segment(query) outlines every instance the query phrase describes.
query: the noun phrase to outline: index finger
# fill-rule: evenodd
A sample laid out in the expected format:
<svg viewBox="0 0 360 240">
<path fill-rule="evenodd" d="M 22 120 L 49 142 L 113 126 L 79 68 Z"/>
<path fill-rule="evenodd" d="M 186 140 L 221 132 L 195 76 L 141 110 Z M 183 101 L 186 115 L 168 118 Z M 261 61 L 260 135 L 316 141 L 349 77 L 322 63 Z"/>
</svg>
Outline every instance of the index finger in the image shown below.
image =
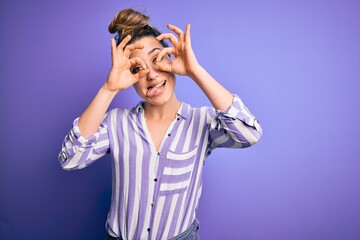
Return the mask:
<svg viewBox="0 0 360 240">
<path fill-rule="evenodd" d="M 138 49 L 143 49 L 144 47 L 144 45 L 139 43 L 133 43 L 135 44 L 131 44 L 125 47 L 124 52 L 125 56 L 129 57 L 131 55 L 131 51 Z"/>
<path fill-rule="evenodd" d="M 179 37 L 179 38 L 183 40 L 184 34 L 184 32 L 178 27 L 174 25 L 170 24 L 168 24 L 167 27 L 171 30 L 175 32 Z"/>
<path fill-rule="evenodd" d="M 122 49 L 123 50 L 127 44 L 128 44 L 131 39 L 131 35 L 127 35 L 120 43 L 118 46 L 118 48 Z"/>
<path fill-rule="evenodd" d="M 159 41 L 160 41 L 164 39 L 168 39 L 174 47 L 178 46 L 178 39 L 171 33 L 164 33 L 160 35 L 155 38 Z"/>
<path fill-rule="evenodd" d="M 190 24 L 188 24 L 186 25 L 185 38 L 185 42 L 186 42 L 191 44 L 190 28 L 191 28 Z"/>
</svg>

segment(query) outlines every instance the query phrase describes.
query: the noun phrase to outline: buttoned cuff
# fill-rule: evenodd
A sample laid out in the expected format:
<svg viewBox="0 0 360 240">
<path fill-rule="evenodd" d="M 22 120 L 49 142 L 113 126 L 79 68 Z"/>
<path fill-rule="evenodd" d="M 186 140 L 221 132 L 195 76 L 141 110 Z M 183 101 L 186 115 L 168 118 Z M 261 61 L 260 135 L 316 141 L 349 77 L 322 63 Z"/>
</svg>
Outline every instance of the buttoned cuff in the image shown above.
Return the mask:
<svg viewBox="0 0 360 240">
<path fill-rule="evenodd" d="M 233 102 L 229 108 L 224 112 L 220 111 L 220 115 L 224 117 L 233 119 L 233 120 L 237 119 L 242 121 L 243 122 L 259 131 L 261 131 L 261 127 L 259 123 L 255 117 L 248 109 L 244 104 L 240 98 L 235 94 L 234 95 Z"/>
<path fill-rule="evenodd" d="M 99 137 L 100 128 L 99 126 L 99 130 L 96 133 L 92 135 L 87 138 L 81 136 L 79 128 L 78 123 L 79 118 L 76 118 L 73 123 L 73 126 L 69 133 L 64 140 L 64 144 L 63 145 L 62 150 L 59 154 L 58 158 L 60 159 L 62 163 L 66 162 L 67 159 L 73 156 L 76 152 L 80 151 L 84 151 L 80 149 L 82 149 L 91 147 L 95 144 Z"/>
</svg>

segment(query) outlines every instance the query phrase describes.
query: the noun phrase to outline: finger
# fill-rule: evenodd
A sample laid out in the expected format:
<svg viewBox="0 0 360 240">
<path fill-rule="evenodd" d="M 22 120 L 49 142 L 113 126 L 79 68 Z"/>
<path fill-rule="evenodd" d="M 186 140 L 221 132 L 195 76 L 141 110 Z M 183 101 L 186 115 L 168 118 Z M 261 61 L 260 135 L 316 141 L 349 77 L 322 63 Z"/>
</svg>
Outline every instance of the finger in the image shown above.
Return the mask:
<svg viewBox="0 0 360 240">
<path fill-rule="evenodd" d="M 140 65 L 142 69 L 143 70 L 147 69 L 147 67 L 145 63 L 141 58 L 137 57 L 129 59 L 131 66 L 138 65 Z"/>
<path fill-rule="evenodd" d="M 184 32 L 178 27 L 174 25 L 170 24 L 167 25 L 168 29 L 169 29 L 173 31 L 178 35 L 181 40 L 184 40 Z"/>
<path fill-rule="evenodd" d="M 155 38 L 159 41 L 163 40 L 164 39 L 168 39 L 174 47 L 177 47 L 178 45 L 178 40 L 174 34 L 170 33 L 164 33 Z"/>
<path fill-rule="evenodd" d="M 111 48 L 112 52 L 116 51 L 116 40 L 113 38 L 111 38 Z"/>
<path fill-rule="evenodd" d="M 136 44 L 131 44 L 126 47 L 126 49 L 130 50 L 131 51 L 136 49 L 140 49 L 144 48 L 144 45 L 140 43 L 134 43 Z"/>
<path fill-rule="evenodd" d="M 124 49 L 127 44 L 128 44 L 131 39 L 131 35 L 127 35 L 120 43 L 118 46 L 118 48 L 122 50 L 123 49 Z"/>
<path fill-rule="evenodd" d="M 180 35 L 185 33 L 178 27 L 174 25 L 170 24 L 167 25 L 168 29 L 169 29 L 173 31 L 177 34 Z"/>
<path fill-rule="evenodd" d="M 111 46 L 112 60 L 113 64 L 116 60 L 116 43 L 115 39 L 112 38 L 111 41 Z"/>
<path fill-rule="evenodd" d="M 169 58 L 169 61 L 161 61 L 162 59 L 165 55 L 169 55 L 173 53 L 174 49 L 172 48 L 165 48 L 161 50 L 158 55 L 155 63 L 161 71 L 171 72 L 172 70 L 171 64 L 171 60 Z"/>
<path fill-rule="evenodd" d="M 136 44 L 131 44 L 125 47 L 124 52 L 125 56 L 128 57 L 130 56 L 131 52 L 132 51 L 136 49 L 143 49 L 144 47 L 144 45 L 139 43 L 134 43 Z"/>
<path fill-rule="evenodd" d="M 140 79 L 147 75 L 149 73 L 149 69 L 142 69 L 141 71 L 137 73 L 137 74 L 139 78 Z"/>
<path fill-rule="evenodd" d="M 133 75 L 132 81 L 131 79 L 132 84 L 134 84 L 149 73 L 149 70 L 146 65 L 144 61 L 137 57 L 135 58 L 130 59 L 130 62 L 132 66 L 137 65 L 137 66 L 141 66 L 141 70 L 140 71 L 136 73 L 132 73 Z"/>
<path fill-rule="evenodd" d="M 169 72 L 173 71 L 172 70 L 172 67 L 170 63 L 167 61 L 159 61 L 155 63 L 160 71 Z"/>
<path fill-rule="evenodd" d="M 141 75 L 141 72 L 145 70 L 143 70 L 137 73 L 132 75 L 132 76 L 129 80 L 131 85 L 133 85 L 137 83 L 140 79 L 146 75 L 146 74 Z"/>
<path fill-rule="evenodd" d="M 163 48 L 159 53 L 156 59 L 156 62 L 162 61 L 161 60 L 165 55 L 169 55 L 174 53 L 174 49 L 170 47 L 168 48 Z"/>
<path fill-rule="evenodd" d="M 142 69 L 142 70 L 137 73 L 136 73 L 132 75 L 133 77 L 131 79 L 131 84 L 135 84 L 137 82 L 142 78 L 148 74 L 149 73 L 149 69 Z"/>
<path fill-rule="evenodd" d="M 191 28 L 190 24 L 188 24 L 186 25 L 185 38 L 185 42 L 189 44 L 191 47 L 191 37 L 190 30 L 191 32 L 190 28 Z"/>
</svg>

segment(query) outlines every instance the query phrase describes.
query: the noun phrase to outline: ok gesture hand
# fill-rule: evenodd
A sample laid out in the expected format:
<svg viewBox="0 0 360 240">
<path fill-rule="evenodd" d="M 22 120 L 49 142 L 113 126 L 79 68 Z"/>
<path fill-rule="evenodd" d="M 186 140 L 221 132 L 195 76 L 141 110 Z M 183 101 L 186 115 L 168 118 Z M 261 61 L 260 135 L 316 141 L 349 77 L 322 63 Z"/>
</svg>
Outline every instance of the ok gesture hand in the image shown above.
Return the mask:
<svg viewBox="0 0 360 240">
<path fill-rule="evenodd" d="M 157 58 L 156 63 L 160 70 L 177 74 L 182 75 L 187 75 L 191 77 L 194 73 L 199 65 L 195 55 L 192 49 L 191 43 L 190 30 L 190 24 L 187 24 L 185 33 L 179 28 L 173 25 L 168 24 L 168 28 L 177 34 L 177 39 L 173 33 L 164 33 L 158 36 L 157 39 L 158 40 L 168 39 L 171 43 L 172 47 L 165 48 L 159 53 Z M 170 54 L 174 56 L 173 60 L 169 62 L 160 60 L 165 56 Z"/>
<path fill-rule="evenodd" d="M 136 49 L 141 49 L 144 47 L 140 44 L 135 43 L 127 45 L 131 38 L 129 34 L 128 36 L 124 38 L 118 46 L 116 46 L 115 40 L 111 38 L 112 62 L 112 66 L 105 84 L 106 88 L 111 91 L 116 92 L 126 89 L 138 81 L 149 72 L 144 62 L 138 57 L 134 58 L 130 58 L 131 52 Z M 141 66 L 141 70 L 136 73 L 131 73 L 131 68 L 133 65 L 137 65 Z"/>
</svg>

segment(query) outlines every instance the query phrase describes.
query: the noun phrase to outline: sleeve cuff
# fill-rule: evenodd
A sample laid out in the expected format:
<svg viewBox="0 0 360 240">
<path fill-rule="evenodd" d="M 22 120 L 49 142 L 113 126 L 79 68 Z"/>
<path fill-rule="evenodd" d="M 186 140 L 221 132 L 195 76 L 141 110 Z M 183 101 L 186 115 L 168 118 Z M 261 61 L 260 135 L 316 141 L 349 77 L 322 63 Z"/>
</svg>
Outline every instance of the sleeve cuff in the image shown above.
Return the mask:
<svg viewBox="0 0 360 240">
<path fill-rule="evenodd" d="M 86 138 L 82 136 L 81 135 L 79 128 L 78 123 L 79 118 L 76 118 L 73 123 L 73 127 L 70 133 L 72 135 L 74 142 L 75 145 L 84 147 L 88 147 L 92 146 L 92 144 L 96 142 L 99 137 L 100 126 L 96 133 Z"/>
<path fill-rule="evenodd" d="M 240 98 L 235 94 L 234 95 L 233 102 L 226 112 L 223 112 L 222 115 L 228 117 L 235 119 L 238 119 L 242 121 L 248 125 L 255 128 L 257 130 L 261 130 L 260 124 L 259 123 L 255 117 L 248 109 L 244 104 Z"/>
</svg>

